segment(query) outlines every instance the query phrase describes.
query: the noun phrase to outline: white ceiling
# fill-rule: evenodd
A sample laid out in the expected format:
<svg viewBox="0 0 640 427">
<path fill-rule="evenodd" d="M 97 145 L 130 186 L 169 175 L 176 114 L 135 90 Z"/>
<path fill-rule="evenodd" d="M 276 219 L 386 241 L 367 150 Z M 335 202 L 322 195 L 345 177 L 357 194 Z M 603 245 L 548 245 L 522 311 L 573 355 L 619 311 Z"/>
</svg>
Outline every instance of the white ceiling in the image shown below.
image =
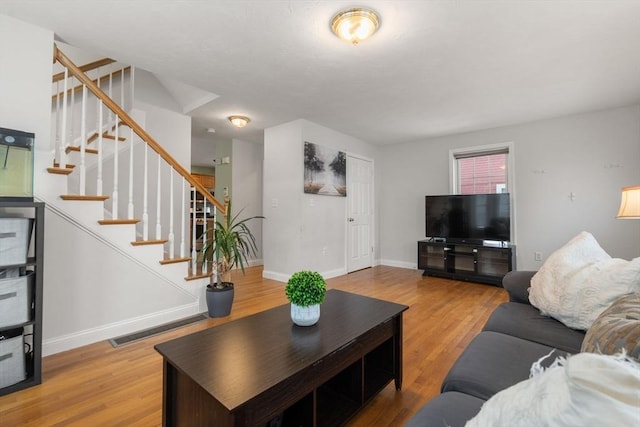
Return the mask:
<svg viewBox="0 0 640 427">
<path fill-rule="evenodd" d="M 219 96 L 208 103 L 191 111 L 194 139 L 235 138 L 261 143 L 264 129 L 301 117 L 374 144 L 391 144 L 636 103 L 640 102 L 640 1 L 454 0 L 432 1 L 400 0 L 339 1 L 219 0 L 1 0 L 0 12 L 54 31 L 57 37 L 68 44 L 141 67 L 167 79 L 187 84 Z M 329 21 L 334 14 L 345 7 L 364 5 L 375 9 L 381 17 L 381 29 L 370 39 L 355 47 L 340 40 L 330 32 Z M 225 118 L 232 113 L 250 116 L 251 124 L 243 129 L 233 129 Z M 204 132 L 210 126 L 217 130 L 213 137 Z"/>
</svg>

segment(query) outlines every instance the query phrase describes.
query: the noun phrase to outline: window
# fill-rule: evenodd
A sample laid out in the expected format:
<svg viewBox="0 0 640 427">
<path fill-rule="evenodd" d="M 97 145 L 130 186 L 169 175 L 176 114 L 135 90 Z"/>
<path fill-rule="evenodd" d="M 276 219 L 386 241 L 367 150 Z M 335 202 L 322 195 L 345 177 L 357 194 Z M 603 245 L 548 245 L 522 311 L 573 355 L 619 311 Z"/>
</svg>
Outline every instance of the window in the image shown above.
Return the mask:
<svg viewBox="0 0 640 427">
<path fill-rule="evenodd" d="M 450 150 L 450 194 L 457 194 L 510 193 L 511 242 L 516 243 L 516 229 L 515 206 L 516 201 L 515 194 L 514 154 L 513 142 Z"/>
<path fill-rule="evenodd" d="M 473 194 L 504 193 L 511 192 L 509 162 L 510 144 L 504 145 L 488 146 L 454 150 L 451 150 L 452 194 Z"/>
<path fill-rule="evenodd" d="M 498 193 L 506 192 L 507 176 L 507 157 L 505 153 L 489 154 L 483 154 L 479 154 L 467 157 L 457 157 L 457 170 L 458 194 L 475 194 Z"/>
</svg>

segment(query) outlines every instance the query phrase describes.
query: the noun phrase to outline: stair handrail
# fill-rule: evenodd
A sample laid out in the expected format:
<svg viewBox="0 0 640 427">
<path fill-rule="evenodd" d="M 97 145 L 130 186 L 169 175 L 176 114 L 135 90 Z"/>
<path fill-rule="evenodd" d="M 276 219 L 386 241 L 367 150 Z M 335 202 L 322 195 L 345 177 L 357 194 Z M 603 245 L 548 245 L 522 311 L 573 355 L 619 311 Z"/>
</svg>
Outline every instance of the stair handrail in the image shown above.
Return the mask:
<svg viewBox="0 0 640 427">
<path fill-rule="evenodd" d="M 94 79 L 98 84 L 99 86 L 103 81 L 118 77 L 124 72 L 127 72 L 131 70 L 130 65 L 119 70 L 114 71 L 109 74 Z M 83 85 L 81 84 L 67 90 L 67 94 L 76 93 L 81 92 Z M 58 97 L 64 95 L 64 91 L 63 93 L 57 93 L 52 95 L 52 102 L 55 102 Z M 59 74 L 54 75 L 53 83 L 64 79 L 64 72 L 58 73 L 63 74 L 63 78 L 56 80 L 55 77 Z M 83 67 L 78 67 L 81 69 Z"/>
<path fill-rule="evenodd" d="M 117 62 L 110 58 L 102 58 L 104 59 L 97 60 L 78 67 L 78 69 L 85 73 L 104 66 Z M 54 83 L 61 80 L 65 78 L 64 71 L 53 75 L 52 82 Z"/>
<path fill-rule="evenodd" d="M 117 104 L 110 98 L 76 65 L 54 44 L 54 60 L 59 62 L 69 70 L 71 74 L 81 82 L 98 98 L 110 109 L 151 148 L 166 162 L 176 171 L 209 202 L 215 206 L 223 215 L 227 216 L 227 211 L 226 206 L 215 198 L 202 184 L 192 177 L 190 173 L 178 162 Z"/>
</svg>

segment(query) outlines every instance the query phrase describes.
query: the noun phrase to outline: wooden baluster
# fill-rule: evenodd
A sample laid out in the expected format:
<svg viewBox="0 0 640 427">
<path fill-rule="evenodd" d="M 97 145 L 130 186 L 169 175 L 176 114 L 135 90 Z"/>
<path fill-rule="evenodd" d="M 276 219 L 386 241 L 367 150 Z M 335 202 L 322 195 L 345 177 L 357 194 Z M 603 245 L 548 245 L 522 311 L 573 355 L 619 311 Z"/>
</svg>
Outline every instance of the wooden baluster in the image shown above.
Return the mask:
<svg viewBox="0 0 640 427">
<path fill-rule="evenodd" d="M 207 233 L 208 229 L 207 212 L 207 199 L 203 197 L 203 237 L 202 241 L 203 247 L 207 244 Z M 208 270 L 208 263 L 206 257 L 203 257 L 202 262 L 202 273 L 206 273 Z"/>
<path fill-rule="evenodd" d="M 161 237 L 161 158 L 158 154 L 157 171 L 157 191 L 156 222 L 155 239 L 160 241 Z"/>
<path fill-rule="evenodd" d="M 143 240 L 146 241 L 149 239 L 149 224 L 148 201 L 148 172 L 149 174 L 148 165 L 148 146 L 145 142 L 144 147 L 144 160 L 143 183 L 143 214 L 142 218 L 143 226 Z"/>
<path fill-rule="evenodd" d="M 130 82 L 129 80 L 130 86 L 130 111 L 134 110 L 133 109 L 134 103 L 134 95 L 135 91 L 134 86 L 134 80 L 135 70 L 133 65 L 131 65 L 130 68 Z"/>
<path fill-rule="evenodd" d="M 121 67 L 120 80 L 120 104 L 122 109 L 124 110 L 125 108 L 125 102 L 124 95 L 125 91 L 124 89 L 124 85 L 125 67 Z"/>
<path fill-rule="evenodd" d="M 180 233 L 181 237 L 179 253 L 180 258 L 185 258 L 185 231 L 186 227 L 185 210 L 185 191 L 186 183 L 183 177 L 182 181 L 181 190 L 182 195 L 181 198 L 181 228 Z"/>
<path fill-rule="evenodd" d="M 60 129 L 61 141 L 59 148 L 58 157 L 59 167 L 62 168 L 66 168 L 66 156 L 67 134 L 66 127 L 67 129 L 67 101 L 68 73 L 68 69 L 66 66 L 64 70 L 63 99 L 62 106 L 61 131 Z"/>
<path fill-rule="evenodd" d="M 113 171 L 114 169 L 112 200 L 112 219 L 118 219 L 118 209 L 119 205 L 118 200 L 118 173 L 119 169 L 118 154 L 117 144 L 119 137 L 119 129 L 117 125 L 115 128 L 114 158 L 113 156 L 114 166 Z M 115 118 L 115 122 L 118 123 L 118 117 L 116 113 Z"/>
<path fill-rule="evenodd" d="M 192 192 L 192 204 L 191 227 L 191 232 L 192 236 L 191 241 L 191 256 L 192 274 L 196 274 L 197 268 L 196 236 L 196 220 L 197 222 L 196 213 L 196 207 L 197 209 L 196 199 L 197 191 L 194 185 Z"/>
<path fill-rule="evenodd" d="M 102 100 L 96 96 L 96 130 L 98 137 L 98 142 L 97 146 L 98 152 L 97 168 L 96 187 L 96 195 L 103 195 L 102 167 L 102 135 L 103 117 Z M 96 82 L 99 89 L 100 87 L 100 68 L 99 66 L 97 76 L 98 76 Z"/>
<path fill-rule="evenodd" d="M 103 138 L 104 114 L 103 101 L 97 97 L 98 101 L 98 143 L 97 178 L 97 195 L 103 195 Z"/>
<path fill-rule="evenodd" d="M 87 141 L 86 134 L 86 115 L 87 93 L 87 87 L 83 83 L 82 88 L 81 120 L 80 137 L 80 184 L 79 194 L 83 196 L 86 195 L 86 145 Z"/>
<path fill-rule="evenodd" d="M 128 188 L 129 192 L 128 215 L 129 220 L 134 218 L 133 188 L 134 160 L 134 133 L 133 129 L 130 129 L 129 156 L 129 178 L 128 180 L 129 184 Z M 116 139 L 116 148 L 118 142 Z"/>
<path fill-rule="evenodd" d="M 172 166 L 170 166 L 170 189 L 169 193 L 170 195 L 170 199 L 169 206 L 170 204 L 169 215 L 169 233 L 168 237 L 169 249 L 169 259 L 173 259 L 175 256 L 175 246 L 174 223 L 174 170 Z"/>
<path fill-rule="evenodd" d="M 108 93 L 108 97 L 112 99 L 112 94 L 113 78 L 113 74 L 110 70 L 109 76 Z M 108 123 L 111 123 L 112 119 L 112 114 L 114 114 L 111 110 L 110 108 L 109 110 L 109 114 Z"/>
<path fill-rule="evenodd" d="M 71 97 L 70 101 L 69 120 L 69 125 L 68 130 L 69 134 L 68 141 L 71 145 L 75 143 L 74 138 L 74 121 L 75 99 L 75 90 L 73 90 L 74 86 L 74 76 L 70 76 Z"/>
<path fill-rule="evenodd" d="M 56 95 L 55 113 L 56 112 L 54 143 L 55 144 L 54 153 L 54 163 L 57 159 L 58 163 L 60 163 L 59 155 L 61 148 L 60 149 L 61 144 L 60 131 L 61 124 L 60 97 L 60 82 L 59 80 L 54 84 L 54 88 Z"/>
</svg>

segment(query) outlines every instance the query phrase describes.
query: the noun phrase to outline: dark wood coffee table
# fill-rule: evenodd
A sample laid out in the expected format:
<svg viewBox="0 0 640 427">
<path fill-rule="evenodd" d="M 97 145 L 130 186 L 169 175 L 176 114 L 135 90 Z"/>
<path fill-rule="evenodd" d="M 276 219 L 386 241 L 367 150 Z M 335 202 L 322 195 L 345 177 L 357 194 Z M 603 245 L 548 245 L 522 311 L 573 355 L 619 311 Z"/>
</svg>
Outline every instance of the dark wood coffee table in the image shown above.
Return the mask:
<svg viewBox="0 0 640 427">
<path fill-rule="evenodd" d="M 154 346 L 164 358 L 163 425 L 170 426 L 263 426 L 275 418 L 284 426 L 336 426 L 345 422 L 393 379 L 397 390 L 402 386 L 402 315 L 407 306 L 331 289 L 321 307 L 321 317 L 317 326 L 299 327 L 292 324 L 288 304 Z"/>
</svg>

